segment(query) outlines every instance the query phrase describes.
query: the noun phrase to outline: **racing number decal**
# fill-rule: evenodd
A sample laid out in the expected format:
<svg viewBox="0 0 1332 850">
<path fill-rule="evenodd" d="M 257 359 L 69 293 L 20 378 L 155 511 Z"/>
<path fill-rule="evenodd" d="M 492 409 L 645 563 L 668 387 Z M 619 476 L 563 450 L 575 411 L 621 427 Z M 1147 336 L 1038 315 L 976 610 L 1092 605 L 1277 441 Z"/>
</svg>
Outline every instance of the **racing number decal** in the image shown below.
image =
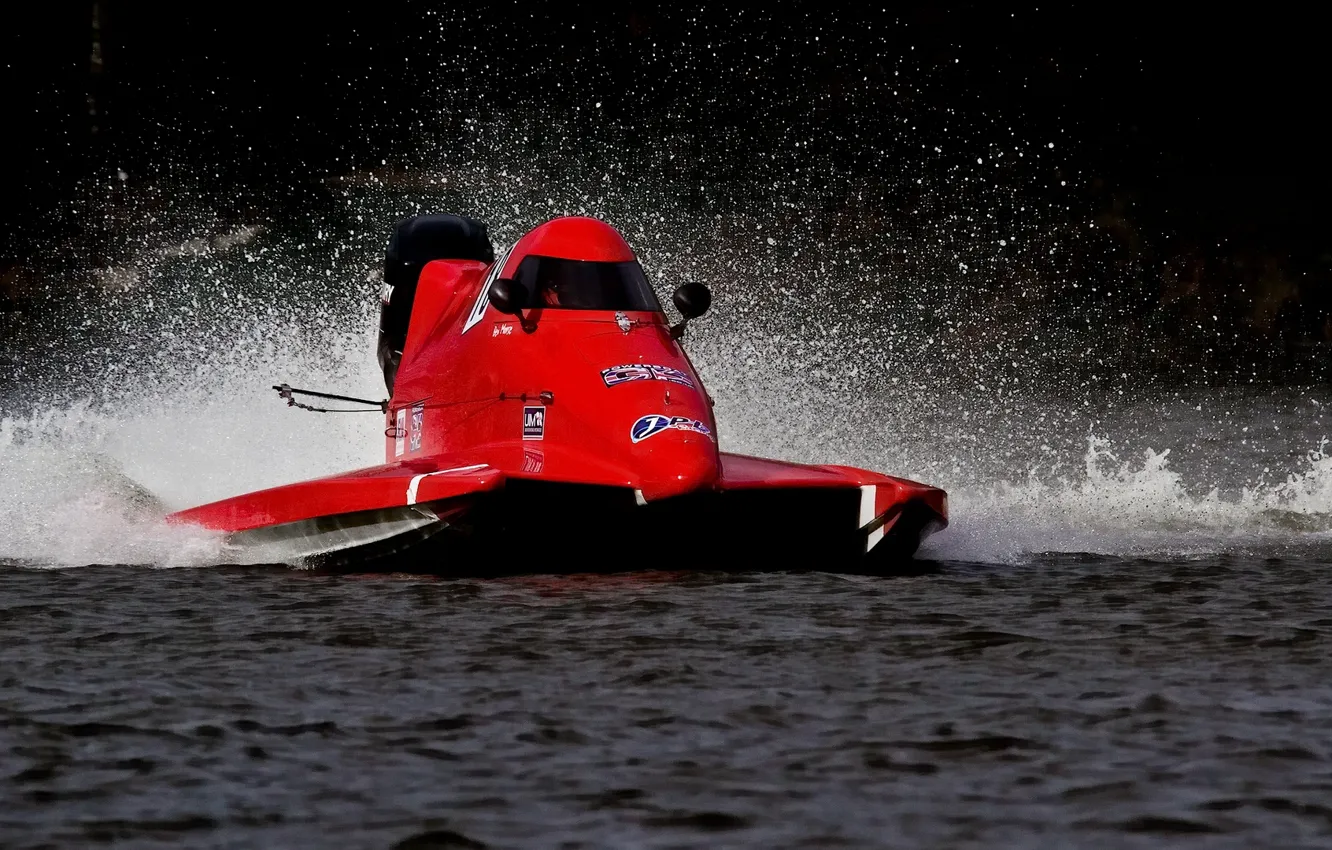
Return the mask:
<svg viewBox="0 0 1332 850">
<path fill-rule="evenodd" d="M 414 453 L 421 451 L 424 426 L 424 418 L 425 402 L 418 402 L 412 406 L 409 435 L 409 452 Z"/>
</svg>

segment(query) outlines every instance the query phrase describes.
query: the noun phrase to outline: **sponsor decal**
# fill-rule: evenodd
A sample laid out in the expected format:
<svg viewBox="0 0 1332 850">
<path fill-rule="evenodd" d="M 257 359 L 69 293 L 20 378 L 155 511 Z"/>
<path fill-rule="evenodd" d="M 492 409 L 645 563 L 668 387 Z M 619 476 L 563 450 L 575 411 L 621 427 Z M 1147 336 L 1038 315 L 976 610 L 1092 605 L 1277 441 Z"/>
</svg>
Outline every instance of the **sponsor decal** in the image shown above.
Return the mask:
<svg viewBox="0 0 1332 850">
<path fill-rule="evenodd" d="M 394 288 L 392 284 L 384 283 L 381 288 L 381 306 L 387 306 L 391 303 L 391 299 Z"/>
<path fill-rule="evenodd" d="M 411 415 L 411 422 L 409 434 L 409 451 L 413 453 L 417 452 L 421 449 L 423 433 L 423 421 L 425 406 L 424 402 L 419 402 L 412 406 Z"/>
<path fill-rule="evenodd" d="M 677 430 L 694 432 L 712 438 L 712 432 L 704 423 L 699 420 L 681 416 L 668 416 L 661 414 L 651 414 L 640 417 L 631 428 L 631 441 L 635 444 L 668 430 Z"/>
<path fill-rule="evenodd" d="M 531 447 L 524 447 L 522 467 L 522 472 L 530 474 L 538 474 L 542 472 L 544 467 L 544 454 L 540 449 Z"/>
<path fill-rule="evenodd" d="M 492 337 L 513 335 L 513 323 L 496 323 L 492 329 Z"/>
<path fill-rule="evenodd" d="M 543 440 L 546 416 L 546 408 L 542 406 L 523 406 L 523 440 Z"/>
<path fill-rule="evenodd" d="M 462 330 L 460 333 L 464 334 L 480 321 L 484 316 L 489 305 L 489 291 L 493 282 L 500 274 L 512 250 L 512 245 L 495 262 L 482 282 L 478 294 Z"/>
<path fill-rule="evenodd" d="M 625 364 L 600 371 L 605 386 L 610 387 L 629 382 L 644 380 L 662 380 L 692 388 L 696 385 L 686 372 L 671 367 L 649 364 Z"/>
<path fill-rule="evenodd" d="M 407 409 L 405 408 L 399 408 L 396 412 L 395 447 L 395 457 L 403 456 L 405 448 L 406 424 Z"/>
</svg>

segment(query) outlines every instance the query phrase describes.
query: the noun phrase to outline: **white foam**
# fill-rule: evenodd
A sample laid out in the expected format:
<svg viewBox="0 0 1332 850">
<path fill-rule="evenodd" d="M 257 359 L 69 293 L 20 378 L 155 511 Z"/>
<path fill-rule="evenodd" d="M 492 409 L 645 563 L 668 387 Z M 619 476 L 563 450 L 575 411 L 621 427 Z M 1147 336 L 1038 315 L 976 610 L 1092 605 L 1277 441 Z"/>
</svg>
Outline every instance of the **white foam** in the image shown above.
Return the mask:
<svg viewBox="0 0 1332 850">
<path fill-rule="evenodd" d="M 1218 488 L 1195 494 L 1169 465 L 1170 450 L 1143 449 L 1135 459 L 1119 460 L 1106 439 L 1090 438 L 1081 475 L 1043 479 L 1034 472 L 1022 480 L 959 488 L 950 493 L 952 527 L 926 544 L 925 557 L 990 562 L 1019 562 L 1041 553 L 1089 553 L 1135 557 L 1174 557 L 1235 552 L 1272 557 L 1332 545 L 1332 460 L 1319 449 L 1308 454 L 1301 468 L 1278 483 L 1240 488 L 1237 493 L 1225 497 Z"/>
<path fill-rule="evenodd" d="M 118 563 L 181 566 L 226 563 L 230 558 L 218 535 L 164 524 L 166 512 L 253 490 L 383 462 L 383 426 L 379 412 L 319 415 L 284 406 L 270 386 L 277 383 L 326 388 L 368 398 L 382 398 L 383 388 L 373 354 L 373 303 L 332 314 L 256 308 L 197 339 L 175 332 L 163 334 L 150 363 L 139 363 L 137 356 L 102 355 L 106 382 L 95 395 L 33 403 L 27 411 L 0 419 L 0 561 L 51 566 Z"/>
<path fill-rule="evenodd" d="M 214 563 L 220 558 L 220 543 L 215 536 L 192 529 L 167 527 L 161 520 L 166 510 L 152 491 L 125 474 L 111 446 L 123 426 L 82 404 L 39 412 L 25 419 L 0 419 L 0 464 L 6 484 L 0 490 L 0 560 L 36 566 L 59 566 L 124 563 L 169 566 Z"/>
</svg>

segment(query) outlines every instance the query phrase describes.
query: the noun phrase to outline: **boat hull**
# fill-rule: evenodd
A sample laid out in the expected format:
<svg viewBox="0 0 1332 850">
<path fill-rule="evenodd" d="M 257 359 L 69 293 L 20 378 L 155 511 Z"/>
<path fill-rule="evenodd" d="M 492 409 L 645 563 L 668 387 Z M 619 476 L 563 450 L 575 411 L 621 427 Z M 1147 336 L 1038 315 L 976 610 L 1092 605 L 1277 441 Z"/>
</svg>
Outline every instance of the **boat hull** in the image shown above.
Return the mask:
<svg viewBox="0 0 1332 850">
<path fill-rule="evenodd" d="M 891 507 L 869 527 L 858 525 L 861 489 L 819 487 L 699 492 L 643 504 L 629 488 L 514 480 L 499 489 L 414 505 L 316 518 L 230 534 L 229 542 L 248 562 L 291 563 L 326 571 L 425 573 L 458 577 L 487 577 L 522 574 L 601 573 L 648 570 L 770 571 L 795 569 L 885 575 L 911 568 L 911 559 L 922 539 L 946 525 L 946 517 L 923 499 L 910 499 Z"/>
</svg>

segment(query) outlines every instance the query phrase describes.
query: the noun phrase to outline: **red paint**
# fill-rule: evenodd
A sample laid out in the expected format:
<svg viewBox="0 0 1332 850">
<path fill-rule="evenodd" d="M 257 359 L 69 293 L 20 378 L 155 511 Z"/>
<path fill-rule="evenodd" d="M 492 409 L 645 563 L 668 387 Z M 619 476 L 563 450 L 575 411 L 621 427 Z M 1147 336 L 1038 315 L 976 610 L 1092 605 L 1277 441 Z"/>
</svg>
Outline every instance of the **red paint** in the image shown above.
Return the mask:
<svg viewBox="0 0 1332 850">
<path fill-rule="evenodd" d="M 236 532 L 323 516 L 328 516 L 405 505 L 410 484 L 418 475 L 467 465 L 450 463 L 444 458 L 431 458 L 368 468 L 242 495 L 172 514 L 167 520 L 193 524 L 215 530 Z M 424 476 L 418 483 L 416 503 L 420 503 L 494 489 L 503 483 L 504 475 L 497 469 L 482 469 L 459 473 Z"/>
<path fill-rule="evenodd" d="M 501 274 L 504 278 L 512 276 L 523 258 L 529 255 L 546 256 L 585 261 L 618 262 L 636 260 L 635 255 L 618 231 L 604 222 L 590 217 L 565 217 L 552 220 L 531 230 L 516 243 Z"/>
</svg>

